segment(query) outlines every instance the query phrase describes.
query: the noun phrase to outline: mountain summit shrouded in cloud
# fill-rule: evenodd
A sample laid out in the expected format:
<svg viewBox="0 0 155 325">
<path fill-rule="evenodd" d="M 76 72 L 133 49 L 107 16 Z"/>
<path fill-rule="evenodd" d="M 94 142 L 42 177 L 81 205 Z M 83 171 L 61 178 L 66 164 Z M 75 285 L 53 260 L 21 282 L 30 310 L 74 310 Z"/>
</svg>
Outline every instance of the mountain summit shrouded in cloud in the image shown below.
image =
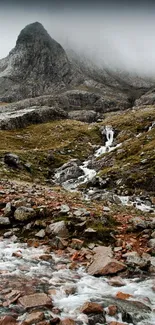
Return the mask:
<svg viewBox="0 0 155 325">
<path fill-rule="evenodd" d="M 80 55 L 88 56 L 92 60 L 101 68 L 105 63 L 106 66 L 151 77 L 155 75 L 155 52 L 154 31 L 155 27 L 153 2 L 148 0 L 147 4 L 143 1 L 130 1 L 130 5 L 127 1 L 94 1 L 69 1 L 51 1 L 47 0 L 43 1 L 18 1 L 13 5 L 9 0 L 4 4 L 0 3 L 0 38 L 1 42 L 0 51 L 0 58 L 5 57 L 14 46 L 16 41 L 16 38 L 23 26 L 36 21 L 40 21 L 49 32 L 52 38 L 56 39 L 65 49 L 71 48 Z"/>
</svg>

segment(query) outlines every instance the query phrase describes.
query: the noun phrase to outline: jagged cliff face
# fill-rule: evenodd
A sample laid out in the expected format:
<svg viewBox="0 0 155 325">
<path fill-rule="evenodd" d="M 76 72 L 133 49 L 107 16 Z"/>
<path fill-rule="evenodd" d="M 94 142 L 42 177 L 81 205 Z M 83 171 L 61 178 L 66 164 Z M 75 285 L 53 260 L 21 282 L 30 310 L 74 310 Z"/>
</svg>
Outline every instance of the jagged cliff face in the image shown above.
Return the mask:
<svg viewBox="0 0 155 325">
<path fill-rule="evenodd" d="M 62 89 L 73 81 L 73 74 L 70 63 L 64 50 L 61 45 L 51 38 L 44 28 L 40 23 L 36 22 L 25 27 L 21 32 L 17 40 L 15 48 L 9 53 L 8 57 L 0 61 L 0 101 L 12 101 L 30 97 L 34 97 L 43 94 L 47 94 L 53 90 L 58 89 Z"/>
</svg>

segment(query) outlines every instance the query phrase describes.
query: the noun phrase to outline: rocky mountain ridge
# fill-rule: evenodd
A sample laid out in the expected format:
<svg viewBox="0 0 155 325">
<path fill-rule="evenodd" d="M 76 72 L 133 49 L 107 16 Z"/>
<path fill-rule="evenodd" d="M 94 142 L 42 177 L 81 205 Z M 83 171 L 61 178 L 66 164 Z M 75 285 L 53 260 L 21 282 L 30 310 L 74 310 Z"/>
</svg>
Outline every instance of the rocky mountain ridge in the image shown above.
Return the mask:
<svg viewBox="0 0 155 325">
<path fill-rule="evenodd" d="M 132 107 L 137 99 L 137 105 L 142 94 L 145 99 L 145 93 L 154 85 L 153 81 L 119 71 L 111 71 L 105 67 L 99 68 L 89 60 L 81 57 L 72 51 L 64 50 L 61 45 L 51 38 L 51 37 L 40 23 L 36 22 L 25 27 L 19 34 L 15 47 L 5 59 L 0 60 L 0 128 L 15 128 L 13 118 L 18 115 L 14 113 L 22 107 L 29 110 L 32 105 L 36 107 L 35 111 L 42 106 L 47 106 L 50 112 L 50 107 L 59 108 L 65 110 L 69 117 L 90 122 L 101 118 L 105 112 L 111 111 L 122 110 Z M 22 110 L 20 116 L 21 126 L 18 122 L 16 127 L 22 127 L 30 124 L 29 119 L 26 123 L 25 112 L 22 118 Z M 4 111 L 11 111 L 5 118 Z M 9 102 L 13 102 L 13 105 L 8 105 Z M 22 102 L 25 98 L 30 100 Z M 41 122 L 41 118 L 37 121 Z M 7 109 L 4 105 L 7 104 Z"/>
</svg>

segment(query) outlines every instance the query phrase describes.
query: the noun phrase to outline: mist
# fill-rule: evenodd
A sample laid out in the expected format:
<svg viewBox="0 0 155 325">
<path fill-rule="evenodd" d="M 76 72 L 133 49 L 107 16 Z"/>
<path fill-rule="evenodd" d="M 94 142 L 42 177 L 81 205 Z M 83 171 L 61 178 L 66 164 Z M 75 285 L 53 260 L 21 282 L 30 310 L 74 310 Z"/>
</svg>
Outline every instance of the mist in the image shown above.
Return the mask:
<svg viewBox="0 0 155 325">
<path fill-rule="evenodd" d="M 2 6 L 0 12 L 0 58 L 7 56 L 10 50 L 14 47 L 20 31 L 28 24 L 37 21 L 41 22 L 47 30 L 51 37 L 58 41 L 65 49 L 71 48 L 80 55 L 80 57 L 84 56 L 90 59 L 101 68 L 105 65 L 111 68 L 123 70 L 141 75 L 145 75 L 149 77 L 154 77 L 155 73 L 155 45 L 154 34 L 155 26 L 154 11 L 137 8 L 133 9 L 118 7 L 114 9 L 113 7 L 109 8 L 105 7 L 101 9 L 95 7 L 88 10 L 85 8 L 70 8 L 69 6 L 65 8 L 59 7 L 48 7 L 38 6 L 35 8 L 16 7 Z"/>
</svg>

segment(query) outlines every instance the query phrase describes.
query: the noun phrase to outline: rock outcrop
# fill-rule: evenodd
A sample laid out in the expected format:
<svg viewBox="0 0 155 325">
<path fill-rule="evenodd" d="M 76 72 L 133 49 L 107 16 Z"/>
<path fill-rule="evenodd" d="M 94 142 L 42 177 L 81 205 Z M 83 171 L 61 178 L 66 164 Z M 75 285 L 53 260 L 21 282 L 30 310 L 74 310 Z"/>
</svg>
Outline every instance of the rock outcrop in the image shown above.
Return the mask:
<svg viewBox="0 0 155 325">
<path fill-rule="evenodd" d="M 54 40 L 50 36 L 41 24 L 36 22 L 25 27 L 20 33 L 17 40 L 15 48 L 13 49 L 5 59 L 0 60 L 0 101 L 11 102 L 25 98 L 34 97 L 38 96 L 42 94 L 47 94 L 52 92 L 52 90 L 59 90 L 72 82 L 73 76 L 71 65 L 64 50 L 61 45 Z M 78 77 L 76 74 L 76 80 Z"/>
</svg>

